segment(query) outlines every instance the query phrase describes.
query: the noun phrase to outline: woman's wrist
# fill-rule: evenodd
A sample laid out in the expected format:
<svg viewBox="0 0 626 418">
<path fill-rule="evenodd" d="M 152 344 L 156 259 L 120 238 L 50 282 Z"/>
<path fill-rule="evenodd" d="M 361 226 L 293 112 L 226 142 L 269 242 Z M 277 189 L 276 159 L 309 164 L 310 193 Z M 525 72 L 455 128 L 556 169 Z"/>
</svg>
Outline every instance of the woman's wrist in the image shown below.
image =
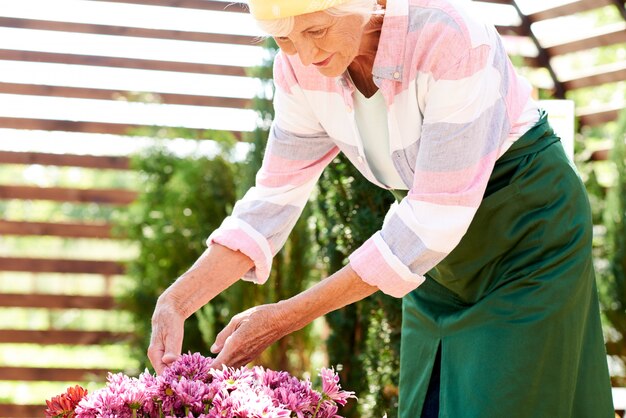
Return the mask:
<svg viewBox="0 0 626 418">
<path fill-rule="evenodd" d="M 364 282 L 348 264 L 336 273 L 303 292 L 277 304 L 281 312 L 281 316 L 287 318 L 292 328 L 290 332 L 300 329 L 319 317 L 362 299 L 374 293 L 379 289 Z"/>
<path fill-rule="evenodd" d="M 159 305 L 166 307 L 187 318 L 221 292 L 238 280 L 247 271 L 253 266 L 253 262 L 246 255 L 217 244 L 212 244 L 198 259 L 194 264 L 163 292 L 158 301 Z"/>
<path fill-rule="evenodd" d="M 180 315 L 185 319 L 192 315 L 194 311 L 189 305 L 190 296 L 185 296 L 185 292 L 176 288 L 178 281 L 175 282 L 158 297 L 157 304 L 158 308 L 167 312 L 170 314 Z"/>
</svg>

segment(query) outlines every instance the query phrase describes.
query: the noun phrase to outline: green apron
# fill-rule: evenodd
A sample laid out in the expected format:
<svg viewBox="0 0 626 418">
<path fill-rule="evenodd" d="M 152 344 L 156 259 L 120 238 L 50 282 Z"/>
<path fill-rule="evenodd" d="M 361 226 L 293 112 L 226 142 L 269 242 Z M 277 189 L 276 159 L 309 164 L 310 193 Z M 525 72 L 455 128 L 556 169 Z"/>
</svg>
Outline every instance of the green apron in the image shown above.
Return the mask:
<svg viewBox="0 0 626 418">
<path fill-rule="evenodd" d="M 441 346 L 440 418 L 613 418 L 614 414 L 591 255 L 592 227 L 590 211 L 585 189 L 543 113 L 538 123 L 524 135 L 497 161 L 482 202 L 466 234 L 454 251 L 426 275 L 426 282 L 403 298 L 399 414 L 400 418 L 419 418 L 425 398 L 437 349 Z"/>
</svg>

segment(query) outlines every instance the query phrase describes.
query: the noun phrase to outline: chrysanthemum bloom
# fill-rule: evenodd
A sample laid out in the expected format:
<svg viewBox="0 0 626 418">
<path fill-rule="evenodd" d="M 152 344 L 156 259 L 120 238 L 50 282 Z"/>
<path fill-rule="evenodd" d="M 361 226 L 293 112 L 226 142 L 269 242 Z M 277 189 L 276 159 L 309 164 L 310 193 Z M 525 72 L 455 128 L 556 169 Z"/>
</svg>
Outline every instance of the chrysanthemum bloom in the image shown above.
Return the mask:
<svg viewBox="0 0 626 418">
<path fill-rule="evenodd" d="M 271 392 L 271 396 L 274 400 L 276 405 L 282 405 L 294 412 L 298 418 L 303 418 L 307 415 L 312 416 L 321 400 L 321 395 L 316 391 L 312 389 L 311 383 L 308 379 L 303 381 L 296 378 L 283 371 L 278 372 L 270 370 L 266 370 L 263 372 L 256 370 L 257 374 L 262 380 L 263 387 L 268 388 Z"/>
<path fill-rule="evenodd" d="M 171 388 L 182 405 L 186 412 L 191 412 L 195 414 L 204 412 L 204 400 L 209 388 L 207 384 L 201 381 L 188 379 L 183 376 L 177 381 L 172 382 Z"/>
<path fill-rule="evenodd" d="M 139 382 L 143 385 L 145 396 L 145 400 L 143 406 L 143 411 L 146 415 L 150 417 L 154 416 L 158 416 L 159 411 L 159 407 L 157 402 L 159 402 L 157 393 L 158 391 L 157 378 L 153 375 L 146 369 L 138 378 Z"/>
<path fill-rule="evenodd" d="M 209 374 L 213 377 L 213 382 L 219 382 L 224 390 L 233 390 L 242 387 L 248 387 L 252 385 L 255 375 L 251 370 L 244 367 L 237 369 L 224 366 L 222 369 L 211 369 Z"/>
<path fill-rule="evenodd" d="M 77 384 L 76 386 L 67 388 L 66 393 L 54 397 L 50 400 L 46 400 L 47 408 L 45 412 L 47 418 L 73 418 L 75 415 L 74 411 L 79 402 L 87 395 L 88 391 Z"/>
<path fill-rule="evenodd" d="M 94 392 L 89 396 L 83 398 L 76 408 L 76 418 L 102 418 L 111 416 L 117 418 L 131 418 L 133 414 L 131 410 L 120 397 L 120 393 L 118 387 L 114 385 L 113 387 L 108 386 Z"/>
<path fill-rule="evenodd" d="M 184 377 L 190 380 L 198 380 L 207 382 L 209 378 L 209 371 L 211 368 L 212 358 L 203 356 L 199 353 L 188 354 L 184 354 L 168 367 L 163 373 L 164 378 L 166 381 L 170 381 L 175 378 Z"/>
<path fill-rule="evenodd" d="M 352 398 L 356 398 L 353 392 L 341 390 L 341 386 L 339 384 L 340 377 L 333 369 L 323 368 L 320 373 L 320 376 L 322 380 L 322 391 L 325 396 L 343 406 L 347 403 L 347 399 Z"/>
</svg>

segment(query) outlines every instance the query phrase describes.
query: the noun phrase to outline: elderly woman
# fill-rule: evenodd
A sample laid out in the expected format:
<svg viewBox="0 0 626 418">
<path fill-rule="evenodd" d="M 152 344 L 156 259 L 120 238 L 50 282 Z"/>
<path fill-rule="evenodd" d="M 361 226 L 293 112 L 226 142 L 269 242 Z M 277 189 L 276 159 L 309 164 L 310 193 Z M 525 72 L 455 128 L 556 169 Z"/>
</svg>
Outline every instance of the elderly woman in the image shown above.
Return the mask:
<svg viewBox="0 0 626 418">
<path fill-rule="evenodd" d="M 240 278 L 262 284 L 268 278 L 272 257 L 282 247 L 323 169 L 342 151 L 371 183 L 394 191 L 399 200 L 390 209 L 380 230 L 351 255 L 347 266 L 294 298 L 255 308 L 235 316 L 217 338 L 211 350 L 218 354 L 215 365 L 239 366 L 255 358 L 270 344 L 322 315 L 380 291 L 402 299 L 403 309 L 399 412 L 401 417 L 471 417 L 608 418 L 613 416 L 609 381 L 592 266 L 590 213 L 583 185 L 531 94 L 531 87 L 515 73 L 496 31 L 468 14 L 458 3 L 448 0 L 363 0 L 249 0 L 251 13 L 282 49 L 275 59 L 275 116 L 258 182 L 236 205 L 231 216 L 209 238 L 206 253 L 159 298 L 153 317 L 153 334 L 148 354 L 158 372 L 181 353 L 184 319 Z"/>
</svg>

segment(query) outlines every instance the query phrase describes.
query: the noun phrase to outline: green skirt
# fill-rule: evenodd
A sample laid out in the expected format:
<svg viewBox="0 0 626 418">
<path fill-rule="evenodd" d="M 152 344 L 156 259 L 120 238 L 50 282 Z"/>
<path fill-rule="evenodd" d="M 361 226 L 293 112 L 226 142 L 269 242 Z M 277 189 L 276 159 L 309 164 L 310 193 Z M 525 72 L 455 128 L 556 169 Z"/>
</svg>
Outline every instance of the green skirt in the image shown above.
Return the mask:
<svg viewBox="0 0 626 418">
<path fill-rule="evenodd" d="M 591 254 L 592 226 L 589 204 L 584 186 L 543 114 L 537 125 L 524 135 L 498 160 L 490 179 L 485 196 L 468 231 L 454 251 L 426 275 L 426 281 L 403 299 L 399 413 L 400 418 L 418 418 L 421 413 L 437 351 L 441 347 L 440 418 L 613 418 L 614 414 Z"/>
</svg>

